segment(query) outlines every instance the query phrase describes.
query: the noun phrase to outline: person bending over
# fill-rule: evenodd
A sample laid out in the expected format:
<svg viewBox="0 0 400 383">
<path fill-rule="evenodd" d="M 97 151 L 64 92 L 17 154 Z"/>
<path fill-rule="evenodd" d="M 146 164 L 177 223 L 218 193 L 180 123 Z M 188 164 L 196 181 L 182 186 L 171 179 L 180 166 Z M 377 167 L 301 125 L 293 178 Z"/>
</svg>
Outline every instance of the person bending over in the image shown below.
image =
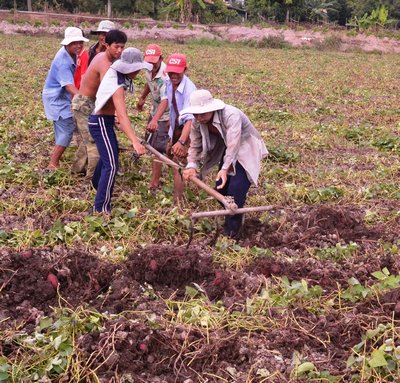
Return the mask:
<svg viewBox="0 0 400 383">
<path fill-rule="evenodd" d="M 95 143 L 88 130 L 88 117 L 94 111 L 96 93 L 105 74 L 113 62 L 120 58 L 127 40 L 126 34 L 122 31 L 113 29 L 106 33 L 105 41 L 106 50 L 96 55 L 91 63 L 82 79 L 78 93 L 72 98 L 72 109 L 76 125 L 80 139 L 78 148 L 70 171 L 75 174 L 85 174 L 87 179 L 91 179 L 97 164 L 99 158 L 99 154 Z"/>
<path fill-rule="evenodd" d="M 190 106 L 182 111 L 180 115 L 193 114 L 195 121 L 192 127 L 186 167 L 182 176 L 186 180 L 193 176 L 197 176 L 199 169 L 199 163 L 203 163 L 200 174 L 202 178 L 216 165 L 219 169 L 216 179 L 216 188 L 223 196 L 232 196 L 239 209 L 244 206 L 249 188 L 251 184 L 257 185 L 258 178 L 260 173 L 261 161 L 269 153 L 260 135 L 248 118 L 240 109 L 226 104 L 221 100 L 214 98 L 208 90 L 197 90 L 190 95 Z M 226 215 L 223 231 L 225 235 L 234 238 L 238 236 L 242 223 L 242 214 Z"/>
<path fill-rule="evenodd" d="M 118 168 L 118 143 L 114 129 L 115 113 L 119 122 L 119 128 L 124 132 L 131 142 L 138 155 L 143 155 L 145 152 L 145 147 L 143 146 L 132 128 L 128 114 L 124 98 L 125 89 L 130 89 L 133 93 L 133 87 L 132 80 L 137 76 L 141 69 L 152 70 L 152 65 L 143 61 L 143 56 L 139 50 L 135 48 L 128 48 L 123 51 L 120 59 L 114 62 L 108 70 L 100 84 L 96 97 L 94 114 L 91 114 L 89 118 L 89 130 L 95 142 L 100 155 L 100 159 L 93 174 L 92 183 L 97 192 L 95 197 L 94 208 L 94 213 L 104 213 L 109 214 L 111 211 L 111 199 L 116 176 Z"/>
</svg>

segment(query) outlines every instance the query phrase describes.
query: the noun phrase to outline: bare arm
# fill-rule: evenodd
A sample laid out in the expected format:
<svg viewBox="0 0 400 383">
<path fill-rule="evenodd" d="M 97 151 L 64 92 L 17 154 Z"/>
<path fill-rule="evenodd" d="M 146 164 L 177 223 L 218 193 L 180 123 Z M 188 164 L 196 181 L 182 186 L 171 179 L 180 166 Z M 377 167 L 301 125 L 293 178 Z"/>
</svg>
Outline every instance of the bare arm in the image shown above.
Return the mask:
<svg viewBox="0 0 400 383">
<path fill-rule="evenodd" d="M 138 102 L 136 106 L 137 110 L 139 111 L 143 111 L 143 107 L 146 99 L 149 93 L 150 93 L 150 89 L 147 83 L 146 83 L 141 95 L 139 98 Z"/>
<path fill-rule="evenodd" d="M 187 143 L 190 133 L 192 124 L 192 120 L 187 120 L 184 125 L 181 135 L 178 141 L 172 147 L 172 151 L 175 155 L 179 157 L 183 157 L 187 155 L 187 149 L 186 145 L 182 145 L 180 141 L 185 141 L 183 142 Z"/>
<path fill-rule="evenodd" d="M 158 126 L 158 122 L 161 117 L 164 113 L 168 106 L 168 99 L 165 99 L 161 101 L 157 109 L 157 110 L 152 119 L 149 123 L 147 127 L 147 129 L 148 131 L 153 132 L 157 130 Z"/>
<path fill-rule="evenodd" d="M 143 155 L 145 152 L 145 147 L 141 143 L 139 139 L 136 135 L 133 129 L 128 115 L 124 98 L 124 90 L 121 86 L 113 95 L 112 97 L 116 112 L 117 117 L 119 122 L 119 127 L 121 131 L 123 131 L 131 142 L 135 150 L 139 155 Z"/>
<path fill-rule="evenodd" d="M 65 85 L 65 87 L 66 91 L 72 95 L 73 96 L 78 93 L 78 89 L 72 84 L 67 84 L 69 85 Z"/>
</svg>

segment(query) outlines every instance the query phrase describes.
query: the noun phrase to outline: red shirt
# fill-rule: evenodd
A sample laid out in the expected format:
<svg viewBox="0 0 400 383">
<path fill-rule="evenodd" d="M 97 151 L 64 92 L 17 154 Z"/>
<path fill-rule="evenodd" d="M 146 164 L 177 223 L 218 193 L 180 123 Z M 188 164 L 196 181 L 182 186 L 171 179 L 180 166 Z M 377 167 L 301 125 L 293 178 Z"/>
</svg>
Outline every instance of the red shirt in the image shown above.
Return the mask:
<svg viewBox="0 0 400 383">
<path fill-rule="evenodd" d="M 76 69 L 74 76 L 74 82 L 77 89 L 81 88 L 80 87 L 81 79 L 85 72 L 86 72 L 88 65 L 89 56 L 87 51 L 86 51 L 84 47 L 83 49 L 77 58 Z"/>
</svg>

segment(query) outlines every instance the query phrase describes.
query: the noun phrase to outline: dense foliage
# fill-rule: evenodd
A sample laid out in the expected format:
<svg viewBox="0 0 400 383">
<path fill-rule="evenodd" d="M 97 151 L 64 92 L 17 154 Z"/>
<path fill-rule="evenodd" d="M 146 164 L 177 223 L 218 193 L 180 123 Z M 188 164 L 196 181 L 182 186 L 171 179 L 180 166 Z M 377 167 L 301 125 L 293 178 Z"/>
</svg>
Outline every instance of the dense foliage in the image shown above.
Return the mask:
<svg viewBox="0 0 400 383">
<path fill-rule="evenodd" d="M 160 20 L 174 20 L 183 22 L 220 23 L 232 23 L 242 21 L 246 19 L 256 22 L 268 21 L 285 22 L 310 22 L 315 23 L 328 22 L 343 25 L 349 24 L 362 28 L 366 22 L 367 26 L 398 27 L 400 18 L 400 0 L 245 0 L 232 0 L 228 1 L 220 0 L 68 0 L 0 0 L 0 9 L 11 9 L 15 7 L 20 10 L 46 11 L 47 10 L 77 13 L 106 14 L 108 3 L 112 12 L 112 16 L 150 17 Z M 378 14 L 380 20 L 376 20 Z"/>
</svg>

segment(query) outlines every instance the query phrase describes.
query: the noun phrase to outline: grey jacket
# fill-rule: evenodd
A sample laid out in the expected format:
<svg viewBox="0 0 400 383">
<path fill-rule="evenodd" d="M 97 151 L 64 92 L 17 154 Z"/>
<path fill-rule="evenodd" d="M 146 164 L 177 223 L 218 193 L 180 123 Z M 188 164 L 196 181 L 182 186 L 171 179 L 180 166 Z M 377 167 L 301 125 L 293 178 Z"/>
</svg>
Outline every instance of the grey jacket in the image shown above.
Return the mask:
<svg viewBox="0 0 400 383">
<path fill-rule="evenodd" d="M 239 161 L 245 170 L 248 178 L 252 184 L 257 185 L 258 178 L 260 173 L 261 164 L 261 160 L 268 155 L 267 149 L 259 133 L 254 127 L 247 116 L 239 109 L 230 105 L 226 105 L 223 109 L 214 112 L 213 121 L 213 126 L 220 132 L 220 137 L 214 134 L 210 134 L 207 125 L 201 124 L 195 121 L 192 127 L 190 135 L 191 141 L 187 159 L 188 163 L 187 168 L 197 168 L 201 167 L 201 176 L 204 177 L 213 167 L 217 165 L 223 160 L 222 169 L 227 170 L 229 175 L 234 175 L 236 163 Z"/>
</svg>

